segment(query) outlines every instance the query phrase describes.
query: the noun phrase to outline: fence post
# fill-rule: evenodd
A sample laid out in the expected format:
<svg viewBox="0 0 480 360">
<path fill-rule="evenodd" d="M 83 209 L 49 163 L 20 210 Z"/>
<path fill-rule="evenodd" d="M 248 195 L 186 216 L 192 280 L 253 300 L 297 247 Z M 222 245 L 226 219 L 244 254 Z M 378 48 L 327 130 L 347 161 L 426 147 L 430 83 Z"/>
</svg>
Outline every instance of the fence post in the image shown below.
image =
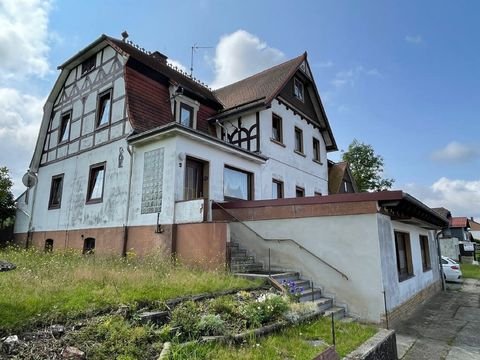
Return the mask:
<svg viewBox="0 0 480 360">
<path fill-rule="evenodd" d="M 332 312 L 331 315 L 331 320 L 332 334 L 332 338 L 333 346 L 335 349 L 336 345 L 336 342 L 335 327 L 334 312 Z"/>
</svg>

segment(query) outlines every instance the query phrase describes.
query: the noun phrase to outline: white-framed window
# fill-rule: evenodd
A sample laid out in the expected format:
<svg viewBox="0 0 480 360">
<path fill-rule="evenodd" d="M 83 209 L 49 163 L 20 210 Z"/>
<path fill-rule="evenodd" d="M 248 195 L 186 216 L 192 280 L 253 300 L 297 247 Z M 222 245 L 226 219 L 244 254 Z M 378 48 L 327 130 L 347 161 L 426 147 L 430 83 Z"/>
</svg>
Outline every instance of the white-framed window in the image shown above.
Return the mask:
<svg viewBox="0 0 480 360">
<path fill-rule="evenodd" d="M 293 93 L 296 98 L 303 102 L 304 100 L 304 86 L 302 82 L 299 79 L 295 78 L 294 79 L 294 86 Z"/>
</svg>

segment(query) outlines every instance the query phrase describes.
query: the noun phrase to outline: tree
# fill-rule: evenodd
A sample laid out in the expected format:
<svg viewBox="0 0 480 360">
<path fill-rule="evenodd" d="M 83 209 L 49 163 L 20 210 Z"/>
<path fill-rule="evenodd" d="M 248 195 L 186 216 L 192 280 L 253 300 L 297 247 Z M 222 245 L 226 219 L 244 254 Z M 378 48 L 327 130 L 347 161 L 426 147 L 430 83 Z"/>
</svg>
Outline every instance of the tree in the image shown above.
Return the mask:
<svg viewBox="0 0 480 360">
<path fill-rule="evenodd" d="M 373 147 L 370 145 L 362 143 L 354 139 L 349 146 L 347 151 L 343 153 L 342 160 L 348 162 L 353 176 L 356 182 L 357 187 L 359 192 L 372 191 L 379 191 L 386 190 L 392 187 L 394 179 L 384 178 L 382 177 L 384 162 L 383 157 L 375 154 Z"/>
<path fill-rule="evenodd" d="M 15 204 L 13 195 L 11 191 L 11 188 L 13 184 L 11 178 L 10 180 L 9 171 L 7 167 L 0 167 L 0 228 L 3 228 L 5 223 L 9 219 L 13 219 L 15 212 Z"/>
</svg>

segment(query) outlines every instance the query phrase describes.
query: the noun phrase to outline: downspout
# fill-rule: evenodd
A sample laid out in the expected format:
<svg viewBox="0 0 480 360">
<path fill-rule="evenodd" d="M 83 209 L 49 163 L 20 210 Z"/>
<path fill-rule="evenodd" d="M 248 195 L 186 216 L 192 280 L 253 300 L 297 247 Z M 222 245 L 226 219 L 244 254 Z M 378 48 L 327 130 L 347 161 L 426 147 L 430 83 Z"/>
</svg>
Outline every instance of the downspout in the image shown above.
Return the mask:
<svg viewBox="0 0 480 360">
<path fill-rule="evenodd" d="M 36 192 L 38 185 L 38 179 L 35 184 L 33 193 L 32 206 L 29 221 L 28 229 L 27 232 L 27 236 L 25 245 L 25 249 L 28 249 L 29 247 L 29 242 L 30 238 L 32 235 L 32 229 L 34 210 L 35 206 Z"/>
<path fill-rule="evenodd" d="M 123 247 L 122 248 L 122 257 L 125 257 L 127 253 L 128 237 L 128 228 L 129 212 L 130 204 L 131 190 L 132 176 L 134 157 L 134 150 L 133 146 L 127 144 L 127 150 L 130 156 L 128 184 L 127 196 L 126 211 L 124 225 Z"/>
<path fill-rule="evenodd" d="M 442 285 L 442 291 L 445 291 L 446 287 L 445 282 L 445 276 L 443 270 L 442 260 L 440 246 L 439 237 L 442 233 L 443 235 L 443 230 L 441 230 L 437 232 L 435 238 L 436 238 L 437 252 L 439 264 L 439 272 L 441 277 Z"/>
</svg>

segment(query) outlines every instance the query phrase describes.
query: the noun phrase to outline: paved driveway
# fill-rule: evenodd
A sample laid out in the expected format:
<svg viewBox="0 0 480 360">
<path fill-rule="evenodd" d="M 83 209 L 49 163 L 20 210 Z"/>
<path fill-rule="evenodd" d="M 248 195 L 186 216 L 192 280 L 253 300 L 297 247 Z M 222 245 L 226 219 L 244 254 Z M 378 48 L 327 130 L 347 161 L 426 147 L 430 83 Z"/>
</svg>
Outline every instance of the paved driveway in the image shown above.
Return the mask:
<svg viewBox="0 0 480 360">
<path fill-rule="evenodd" d="M 465 278 L 464 285 L 447 284 L 447 291 L 438 294 L 414 312 L 411 317 L 395 327 L 397 334 L 397 345 L 399 358 L 411 360 L 432 359 L 460 360 L 480 359 L 480 281 Z"/>
</svg>

